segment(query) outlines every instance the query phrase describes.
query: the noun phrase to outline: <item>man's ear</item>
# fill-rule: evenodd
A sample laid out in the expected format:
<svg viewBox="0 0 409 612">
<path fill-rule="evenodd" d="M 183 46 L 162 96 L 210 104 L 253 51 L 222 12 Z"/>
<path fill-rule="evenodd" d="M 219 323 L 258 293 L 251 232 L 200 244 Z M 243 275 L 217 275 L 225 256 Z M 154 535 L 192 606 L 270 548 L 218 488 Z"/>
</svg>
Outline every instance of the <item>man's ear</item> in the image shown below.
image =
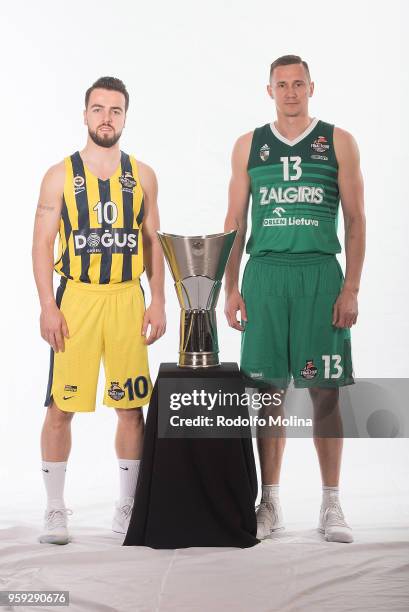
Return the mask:
<svg viewBox="0 0 409 612">
<path fill-rule="evenodd" d="M 269 83 L 266 87 L 268 95 L 273 99 L 274 99 L 273 89 L 272 88 L 271 84 Z"/>
<path fill-rule="evenodd" d="M 87 120 L 86 113 L 86 109 L 84 109 L 83 114 L 84 121 L 84 125 L 88 125 Z"/>
<path fill-rule="evenodd" d="M 310 90 L 309 97 L 313 97 L 312 96 L 314 92 L 314 82 L 311 82 L 310 85 Z"/>
</svg>

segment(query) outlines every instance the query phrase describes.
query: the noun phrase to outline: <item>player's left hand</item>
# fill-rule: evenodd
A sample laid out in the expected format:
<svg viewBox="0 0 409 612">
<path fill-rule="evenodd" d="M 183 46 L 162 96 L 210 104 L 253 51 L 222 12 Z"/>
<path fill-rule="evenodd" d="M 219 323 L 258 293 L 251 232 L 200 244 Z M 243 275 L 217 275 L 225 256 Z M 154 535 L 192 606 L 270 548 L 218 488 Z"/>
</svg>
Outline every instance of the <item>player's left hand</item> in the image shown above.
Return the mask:
<svg viewBox="0 0 409 612">
<path fill-rule="evenodd" d="M 149 336 L 145 338 L 145 345 L 150 345 L 162 336 L 166 330 L 166 317 L 163 303 L 157 302 L 152 302 L 149 307 L 145 310 L 142 327 L 141 334 L 146 337 L 148 326 L 150 326 Z"/>
<path fill-rule="evenodd" d="M 333 318 L 332 323 L 335 327 L 342 328 L 349 328 L 356 323 L 358 315 L 358 307 L 357 294 L 353 291 L 344 288 L 339 295 L 334 305 L 333 312 Z"/>
</svg>

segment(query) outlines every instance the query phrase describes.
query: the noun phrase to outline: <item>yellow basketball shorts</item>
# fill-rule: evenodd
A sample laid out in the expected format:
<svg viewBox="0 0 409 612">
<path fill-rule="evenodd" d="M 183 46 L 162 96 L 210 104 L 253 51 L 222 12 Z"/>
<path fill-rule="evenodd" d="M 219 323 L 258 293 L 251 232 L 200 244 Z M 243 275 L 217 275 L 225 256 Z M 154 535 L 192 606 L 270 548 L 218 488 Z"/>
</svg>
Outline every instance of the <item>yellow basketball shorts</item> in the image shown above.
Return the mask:
<svg viewBox="0 0 409 612">
<path fill-rule="evenodd" d="M 56 353 L 51 349 L 49 380 L 45 406 L 49 406 L 53 399 L 59 409 L 69 412 L 91 412 L 95 410 L 96 394 L 101 358 L 103 362 L 105 373 L 104 405 L 114 408 L 129 409 L 141 407 L 149 402 L 152 390 L 146 346 L 141 332 L 145 307 L 144 295 L 139 279 L 119 283 L 104 285 L 90 284 L 68 280 L 63 277 L 57 290 L 56 301 L 67 322 L 69 338 L 65 338 L 65 351 Z"/>
</svg>

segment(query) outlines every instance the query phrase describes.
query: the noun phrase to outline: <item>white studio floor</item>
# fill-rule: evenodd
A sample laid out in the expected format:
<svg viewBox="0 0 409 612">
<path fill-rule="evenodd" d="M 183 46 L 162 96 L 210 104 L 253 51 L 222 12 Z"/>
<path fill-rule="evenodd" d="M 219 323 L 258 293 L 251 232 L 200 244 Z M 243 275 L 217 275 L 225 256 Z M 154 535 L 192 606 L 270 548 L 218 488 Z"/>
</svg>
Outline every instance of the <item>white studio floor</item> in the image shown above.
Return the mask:
<svg viewBox="0 0 409 612">
<path fill-rule="evenodd" d="M 409 494 L 407 489 L 406 464 L 396 462 L 395 470 L 378 462 L 369 471 L 366 465 L 377 455 L 376 441 L 348 440 L 346 444 L 342 504 L 348 521 L 354 529 L 355 542 L 351 544 L 327 543 L 316 530 L 320 498 L 315 472 L 312 477 L 313 486 L 303 478 L 303 472 L 296 477 L 294 466 L 299 459 L 294 453 L 295 447 L 302 454 L 311 441 L 290 441 L 286 468 L 288 475 L 282 488 L 282 502 L 286 523 L 286 530 L 250 549 L 198 548 L 159 551 L 141 547 L 121 547 L 122 537 L 110 531 L 113 503 L 108 490 L 109 482 L 91 485 L 83 480 L 83 488 L 72 486 L 74 475 L 80 469 L 73 458 L 71 485 L 67 490 L 74 513 L 70 520 L 70 530 L 73 540 L 68 546 L 40 545 L 36 540 L 41 527 L 43 495 L 40 474 L 37 482 L 27 479 L 27 491 L 17 490 L 2 501 L 0 528 L 0 590 L 70 590 L 70 612 L 184 611 L 278 611 L 283 612 L 406 611 L 409 607 Z M 353 472 L 349 463 L 358 448 L 372 448 L 370 455 L 354 462 Z M 390 448 L 389 460 L 400 441 L 383 441 L 382 452 Z M 305 453 L 306 473 L 313 470 L 313 453 Z M 9 491 L 13 488 L 11 479 L 4 478 Z M 65 608 L 37 607 L 32 609 L 60 610 Z M 394 458 L 407 456 L 399 451 Z"/>
</svg>

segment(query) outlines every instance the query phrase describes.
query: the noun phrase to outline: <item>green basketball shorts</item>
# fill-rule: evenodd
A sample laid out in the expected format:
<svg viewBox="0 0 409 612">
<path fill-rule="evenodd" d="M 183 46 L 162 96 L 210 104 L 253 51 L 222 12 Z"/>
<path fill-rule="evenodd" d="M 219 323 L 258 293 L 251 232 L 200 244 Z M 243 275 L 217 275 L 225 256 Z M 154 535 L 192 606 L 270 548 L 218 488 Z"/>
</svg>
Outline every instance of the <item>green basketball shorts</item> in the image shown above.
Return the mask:
<svg viewBox="0 0 409 612">
<path fill-rule="evenodd" d="M 270 253 L 264 256 L 251 257 L 246 265 L 243 277 L 241 293 L 246 306 L 247 318 L 241 340 L 241 370 L 245 377 L 251 380 L 253 387 L 269 385 L 286 388 L 293 376 L 295 387 L 337 387 L 354 384 L 351 354 L 350 329 L 332 326 L 333 307 L 342 287 L 344 276 L 335 255 Z"/>
</svg>

